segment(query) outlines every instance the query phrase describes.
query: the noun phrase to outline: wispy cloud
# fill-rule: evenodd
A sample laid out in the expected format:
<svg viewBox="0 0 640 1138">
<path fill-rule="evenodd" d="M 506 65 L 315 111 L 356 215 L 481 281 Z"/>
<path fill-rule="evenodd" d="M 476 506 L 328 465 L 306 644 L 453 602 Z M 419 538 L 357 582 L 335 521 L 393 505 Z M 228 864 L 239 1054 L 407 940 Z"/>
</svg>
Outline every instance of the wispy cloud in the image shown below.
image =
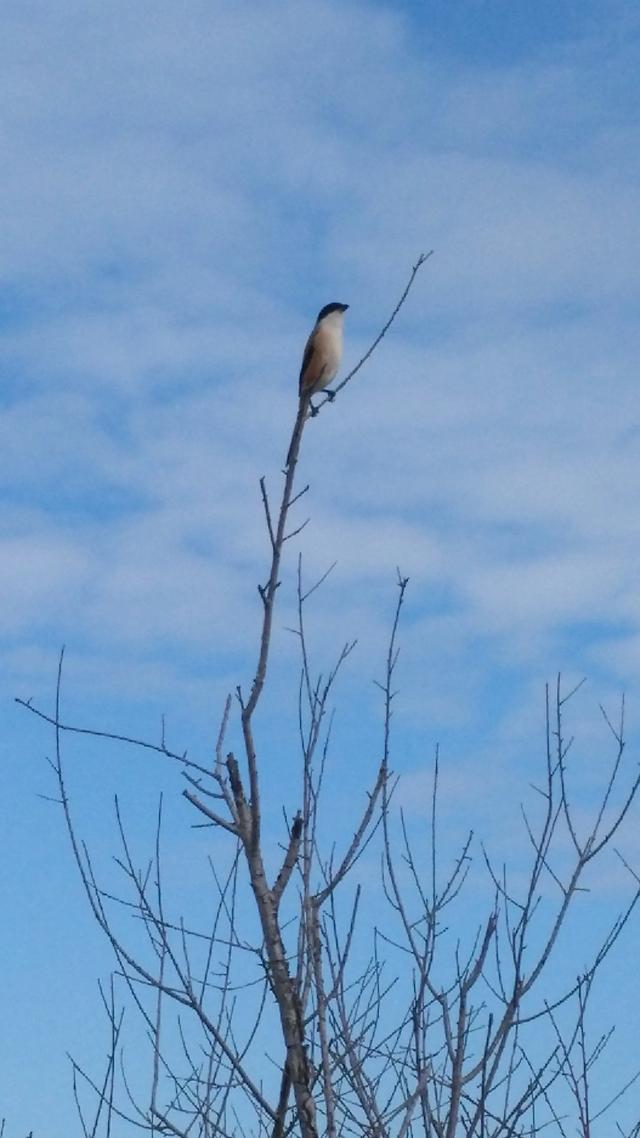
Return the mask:
<svg viewBox="0 0 640 1138">
<path fill-rule="evenodd" d="M 309 612 L 309 637 L 322 667 L 346 638 L 359 637 L 358 653 L 345 673 L 336 747 L 352 777 L 355 730 L 367 764 L 376 762 L 380 711 L 370 681 L 381 676 L 397 565 L 412 578 L 402 627 L 395 765 L 408 776 L 402 800 L 424 814 L 429 793 L 426 769 L 436 740 L 444 741 L 443 803 L 454 830 L 468 805 L 497 826 L 490 803 L 505 799 L 540 753 L 542 680 L 551 672 L 592 673 L 607 698 L 622 683 L 637 697 L 640 684 L 638 333 L 638 21 L 627 4 L 585 5 L 580 19 L 546 8 L 530 44 L 510 15 L 485 51 L 460 50 L 453 7 L 425 14 L 423 6 L 320 2 L 152 3 L 5 0 L 0 21 L 3 174 L 0 180 L 0 486 L 0 637 L 6 696 L 50 694 L 58 646 L 68 643 L 69 702 L 99 710 L 103 726 L 116 726 L 116 707 L 137 705 L 146 723 L 168 709 L 197 741 L 216 730 L 221 696 L 250 672 L 267 542 L 256 480 L 264 473 L 275 496 L 293 417 L 301 346 L 317 309 L 329 298 L 349 301 L 346 365 L 356 361 L 386 318 L 419 251 L 435 248 L 398 322 L 366 370 L 306 431 L 300 475 L 311 487 L 297 514 L 309 518 L 284 569 L 276 637 L 281 659 L 269 715 L 290 699 L 296 665 L 294 623 L 295 552 L 301 549 L 309 581 L 339 561 Z M 599 726 L 581 704 L 590 771 L 595 769 Z M 358 691 L 365 721 L 352 722 L 348 698 Z M 273 761 L 295 746 L 293 727 Z"/>
<path fill-rule="evenodd" d="M 299 543 L 319 569 L 333 548 L 339 557 L 338 621 L 348 622 L 350 581 L 388 580 L 397 562 L 425 588 L 445 592 L 463 631 L 458 650 L 472 653 L 476 636 L 554 643 L 559 627 L 627 620 L 635 636 L 633 519 L 639 479 L 632 309 L 636 294 L 637 181 L 629 140 L 636 128 L 615 79 L 634 46 L 612 38 L 606 50 L 590 35 L 502 68 L 427 58 L 412 46 L 406 19 L 368 10 L 366 43 L 359 6 L 331 7 L 310 32 L 305 4 L 291 7 L 288 27 L 269 5 L 253 16 L 250 36 L 245 10 L 194 13 L 191 23 L 162 5 L 151 20 L 118 4 L 90 18 L 72 3 L 54 13 L 37 7 L 37 25 L 18 7 L 7 18 L 14 51 L 4 75 L 9 175 L 2 185 L 3 233 L 4 322 L 9 398 L 3 425 L 4 486 L 15 507 L 7 518 L 5 580 L 14 635 L 38 614 L 77 626 L 99 648 L 102 630 L 128 644 L 158 634 L 186 650 L 213 632 L 219 645 L 236 638 L 223 619 L 258 575 L 262 546 L 254 479 L 279 465 L 292 412 L 299 347 L 314 309 L 333 290 L 352 300 L 349 353 L 355 359 L 389 307 L 417 250 L 431 244 L 437 248 L 393 336 L 368 370 L 308 433 L 303 473 L 313 481 L 312 524 Z M 34 550 L 53 570 L 36 590 L 27 588 L 18 564 Z M 66 572 L 74 612 L 59 604 L 57 578 Z M 216 619 L 214 594 L 227 597 Z"/>
</svg>

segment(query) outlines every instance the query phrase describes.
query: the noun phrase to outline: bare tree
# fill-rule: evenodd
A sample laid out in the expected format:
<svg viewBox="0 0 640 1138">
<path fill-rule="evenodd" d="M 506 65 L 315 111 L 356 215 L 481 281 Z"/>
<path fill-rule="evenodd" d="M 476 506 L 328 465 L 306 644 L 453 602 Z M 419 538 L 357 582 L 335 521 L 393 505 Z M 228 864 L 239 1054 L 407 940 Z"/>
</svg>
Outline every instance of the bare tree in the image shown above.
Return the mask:
<svg viewBox="0 0 640 1138">
<path fill-rule="evenodd" d="M 155 743 L 65 723 L 61 714 L 62 654 L 54 716 L 18 700 L 55 732 L 55 777 L 74 856 L 93 915 L 112 946 L 116 963 L 109 989 L 99 989 L 109 1029 L 107 1066 L 98 1078 L 73 1060 L 73 1083 L 83 1135 L 93 1137 L 138 1129 L 181 1138 L 254 1133 L 278 1138 L 350 1135 L 500 1138 L 548 1133 L 595 1138 L 595 1125 L 635 1080 L 601 1101 L 591 1073 L 610 1040 L 606 1030 L 590 1043 L 588 1009 L 593 985 L 624 932 L 640 898 L 640 878 L 630 865 L 627 906 L 607 930 L 587 966 L 559 987 L 551 969 L 590 867 L 602 857 L 637 800 L 640 776 L 624 772 L 624 705 L 617 724 L 606 718 L 613 758 L 591 818 L 580 826 L 571 804 L 570 741 L 564 737 L 565 708 L 572 695 L 558 682 L 546 698 L 546 747 L 533 806 L 521 811 L 530 856 L 515 880 L 470 833 L 451 862 L 441 854 L 438 825 L 439 755 L 435 757 L 426 847 L 418 849 L 410 824 L 393 803 L 392 716 L 401 614 L 409 581 L 398 572 L 397 597 L 380 687 L 384 723 L 380 752 L 366 793 L 342 844 L 322 810 L 330 744 L 334 687 L 355 645 L 345 643 L 328 674 L 315 674 L 304 618 L 323 580 L 307 584 L 298 558 L 296 635 L 301 656 L 297 716 L 300 749 L 297 808 L 283 818 L 280 839 L 264 818 L 266 771 L 255 717 L 267 682 L 282 558 L 299 528 L 291 512 L 309 488 L 295 491 L 295 475 L 308 409 L 301 399 L 276 511 L 264 478 L 260 482 L 269 551 L 255 668 L 248 684 L 226 698 L 212 764 Z M 103 887 L 72 816 L 62 756 L 62 737 L 71 733 L 149 749 L 178 764 L 185 783 L 183 793 L 203 824 L 226 836 L 227 854 L 210 860 L 209 924 L 187 918 L 167 903 L 163 874 L 163 805 L 159 803 L 154 854 L 144 868 L 138 866 L 120 806 L 116 801 L 121 887 Z M 469 935 L 468 892 L 482 871 L 487 883 L 478 927 Z M 399 312 L 426 257 L 421 256 L 385 328 L 343 385 L 364 365 Z M 380 866 L 374 906 L 364 898 L 359 867 Z M 127 1023 L 138 1023 L 134 1056 L 123 1044 Z M 235 715 L 240 749 L 226 749 Z M 640 1121 L 626 1133 L 638 1138 Z"/>
</svg>

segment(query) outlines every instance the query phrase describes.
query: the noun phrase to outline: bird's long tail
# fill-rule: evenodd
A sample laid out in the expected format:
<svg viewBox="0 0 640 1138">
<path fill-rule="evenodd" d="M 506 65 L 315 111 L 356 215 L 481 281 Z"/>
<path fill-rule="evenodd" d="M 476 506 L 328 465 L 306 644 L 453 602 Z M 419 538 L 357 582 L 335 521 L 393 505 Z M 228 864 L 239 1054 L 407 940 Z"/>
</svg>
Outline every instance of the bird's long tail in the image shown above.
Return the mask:
<svg viewBox="0 0 640 1138">
<path fill-rule="evenodd" d="M 297 461 L 304 425 L 308 416 L 310 401 L 310 395 L 304 392 L 300 395 L 298 413 L 295 422 L 286 460 L 286 468 L 290 467 L 292 463 Z"/>
</svg>

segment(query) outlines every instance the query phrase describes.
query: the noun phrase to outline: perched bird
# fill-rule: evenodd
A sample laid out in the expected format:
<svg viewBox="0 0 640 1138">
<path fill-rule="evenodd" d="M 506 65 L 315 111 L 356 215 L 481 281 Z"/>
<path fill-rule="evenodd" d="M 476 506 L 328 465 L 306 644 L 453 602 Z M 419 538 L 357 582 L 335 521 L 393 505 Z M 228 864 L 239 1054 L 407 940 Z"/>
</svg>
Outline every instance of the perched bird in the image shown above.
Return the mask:
<svg viewBox="0 0 640 1138">
<path fill-rule="evenodd" d="M 310 412 L 314 416 L 317 412 L 311 401 L 311 396 L 317 392 L 324 390 L 331 400 L 335 394 L 326 389 L 337 373 L 342 355 L 344 314 L 349 306 L 335 301 L 324 306 L 319 313 L 315 324 L 306 343 L 299 378 L 299 410 L 286 461 L 287 468 L 297 455 L 305 420 Z"/>
<path fill-rule="evenodd" d="M 325 390 L 337 373 L 341 360 L 343 344 L 343 330 L 344 314 L 349 306 L 342 303 L 333 302 L 326 305 L 320 310 L 314 327 L 307 341 L 301 367 L 299 381 L 299 391 L 300 397 L 312 395 L 321 390 Z M 334 393 L 327 392 L 331 399 Z"/>
</svg>

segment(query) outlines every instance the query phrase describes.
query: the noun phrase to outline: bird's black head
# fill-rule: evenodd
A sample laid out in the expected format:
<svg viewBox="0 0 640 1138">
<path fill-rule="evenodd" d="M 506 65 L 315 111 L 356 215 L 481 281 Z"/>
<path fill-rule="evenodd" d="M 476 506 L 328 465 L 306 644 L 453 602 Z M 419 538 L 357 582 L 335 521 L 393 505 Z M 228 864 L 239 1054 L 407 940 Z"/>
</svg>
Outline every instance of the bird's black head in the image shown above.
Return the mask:
<svg viewBox="0 0 640 1138">
<path fill-rule="evenodd" d="M 337 312 L 344 313 L 349 307 L 349 305 L 337 302 L 333 302 L 324 306 L 320 311 L 317 318 L 317 323 L 321 320 L 332 313 Z"/>
</svg>

